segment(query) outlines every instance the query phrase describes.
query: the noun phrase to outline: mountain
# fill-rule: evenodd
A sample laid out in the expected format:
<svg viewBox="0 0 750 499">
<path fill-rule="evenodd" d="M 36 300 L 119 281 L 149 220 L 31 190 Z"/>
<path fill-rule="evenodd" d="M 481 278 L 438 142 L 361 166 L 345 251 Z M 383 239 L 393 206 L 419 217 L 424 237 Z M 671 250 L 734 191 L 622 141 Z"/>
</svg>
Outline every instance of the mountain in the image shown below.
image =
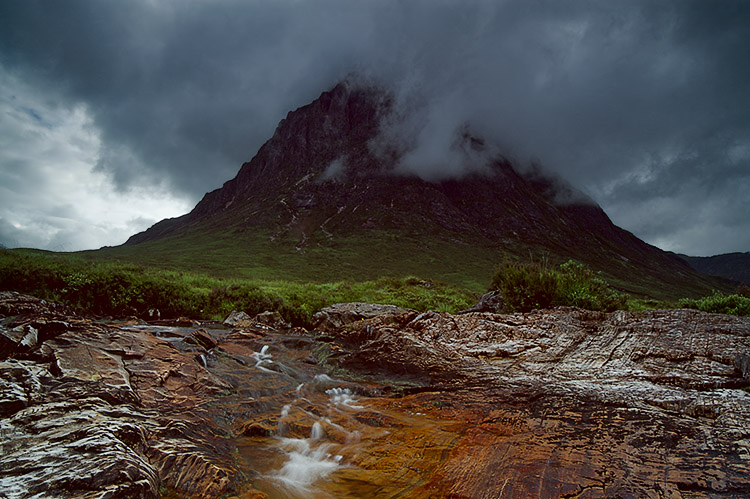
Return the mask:
<svg viewBox="0 0 750 499">
<path fill-rule="evenodd" d="M 551 178 L 536 170 L 521 174 L 508 159 L 493 153 L 482 138 L 472 134 L 468 127 L 458 132 L 452 149 L 467 169 L 461 177 L 426 180 L 400 169 L 404 143 L 385 141 L 387 126 L 402 113 L 389 93 L 381 89 L 343 82 L 307 105 L 289 113 L 251 161 L 242 165 L 236 177 L 205 196 L 188 215 L 162 221 L 132 237 L 122 247 L 99 250 L 107 256 L 176 268 L 180 267 L 245 276 L 323 281 L 413 274 L 482 290 L 489 282 L 493 269 L 503 256 L 548 258 L 554 262 L 575 258 L 603 272 L 618 288 L 640 295 L 677 296 L 701 294 L 717 286 L 715 280 L 698 274 L 680 258 L 645 243 L 632 234 L 614 225 L 599 206 L 559 179 Z"/>
<path fill-rule="evenodd" d="M 699 272 L 707 275 L 723 277 L 731 280 L 740 282 L 746 285 L 750 285 L 750 252 L 737 252 L 706 257 L 695 257 L 679 254 L 677 255 L 684 260 L 694 269 Z"/>
</svg>

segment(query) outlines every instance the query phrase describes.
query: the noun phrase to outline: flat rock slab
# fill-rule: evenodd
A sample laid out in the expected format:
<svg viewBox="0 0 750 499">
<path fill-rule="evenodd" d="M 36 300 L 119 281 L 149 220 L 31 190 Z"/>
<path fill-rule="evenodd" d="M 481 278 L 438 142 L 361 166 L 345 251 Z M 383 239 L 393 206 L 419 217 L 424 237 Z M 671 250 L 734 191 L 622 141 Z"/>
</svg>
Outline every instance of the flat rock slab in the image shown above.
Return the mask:
<svg viewBox="0 0 750 499">
<path fill-rule="evenodd" d="M 265 497 L 252 485 L 265 476 L 245 462 L 278 442 L 277 431 L 300 440 L 323 428 L 322 445 L 340 446 L 345 464 L 323 485 L 332 497 L 655 497 L 750 497 L 750 398 L 747 368 L 750 349 L 750 319 L 684 310 L 600 313 L 576 309 L 559 309 L 520 314 L 416 312 L 387 306 L 341 303 L 327 312 L 336 317 L 323 343 L 296 332 L 241 328 L 221 337 L 209 351 L 145 331 L 112 328 L 81 317 L 69 316 L 16 293 L 0 304 L 8 313 L 1 326 L 20 333 L 29 325 L 41 332 L 37 346 L 18 348 L 0 362 L 0 494 L 10 497 L 157 497 L 165 491 L 179 497 Z M 318 363 L 329 361 L 352 371 L 391 380 L 391 384 L 360 385 L 329 378 Z M 336 403 L 328 390 L 343 384 L 358 393 L 355 404 Z"/>
<path fill-rule="evenodd" d="M 349 303 L 338 303 L 324 308 L 319 312 L 314 315 L 313 319 L 316 328 L 322 330 L 334 330 L 355 322 L 380 316 L 387 315 L 400 315 L 410 312 L 412 310 L 392 305 L 373 304 L 358 302 L 351 302 Z"/>
</svg>

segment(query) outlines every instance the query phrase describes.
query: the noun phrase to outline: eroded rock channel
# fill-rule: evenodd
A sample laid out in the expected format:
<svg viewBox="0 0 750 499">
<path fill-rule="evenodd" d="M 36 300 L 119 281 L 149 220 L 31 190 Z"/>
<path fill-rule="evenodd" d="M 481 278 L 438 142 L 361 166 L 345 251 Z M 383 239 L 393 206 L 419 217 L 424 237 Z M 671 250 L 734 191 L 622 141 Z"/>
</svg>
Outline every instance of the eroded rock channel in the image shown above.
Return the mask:
<svg viewBox="0 0 750 499">
<path fill-rule="evenodd" d="M 288 328 L 265 317 L 237 322 L 232 328 L 214 328 L 206 324 L 154 325 L 135 322 L 108 324 L 72 314 L 63 308 L 17 293 L 0 293 L 0 497 L 460 497 L 747 497 L 750 493 L 750 319 L 682 310 L 602 314 L 572 308 L 521 314 L 470 313 L 461 315 L 373 309 L 363 317 L 341 308 L 332 310 L 316 331 Z"/>
</svg>

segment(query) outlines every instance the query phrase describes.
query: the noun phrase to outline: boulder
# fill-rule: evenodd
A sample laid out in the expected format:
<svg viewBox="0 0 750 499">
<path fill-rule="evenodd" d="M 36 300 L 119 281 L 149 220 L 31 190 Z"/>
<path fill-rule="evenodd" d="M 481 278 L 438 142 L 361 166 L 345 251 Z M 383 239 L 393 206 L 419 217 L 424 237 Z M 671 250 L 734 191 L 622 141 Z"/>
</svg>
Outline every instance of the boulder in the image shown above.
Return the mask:
<svg viewBox="0 0 750 499">
<path fill-rule="evenodd" d="M 209 332 L 204 329 L 198 329 L 184 339 L 185 342 L 194 344 L 200 346 L 206 350 L 210 350 L 218 345 L 218 341 Z"/>
<path fill-rule="evenodd" d="M 235 328 L 250 327 L 252 324 L 252 319 L 246 312 L 233 310 L 229 315 L 224 321 L 223 324 L 227 326 Z"/>
<path fill-rule="evenodd" d="M 352 302 L 348 303 L 339 303 L 326 307 L 314 315 L 313 319 L 315 327 L 320 330 L 334 330 L 351 323 L 384 315 L 401 315 L 412 311 L 412 310 L 393 305 L 375 304 L 359 302 Z"/>
<path fill-rule="evenodd" d="M 734 365 L 736 369 L 740 372 L 744 378 L 750 379 L 750 353 L 744 352 L 736 356 L 734 360 Z"/>
<path fill-rule="evenodd" d="M 256 315 L 253 319 L 253 323 L 257 325 L 263 326 L 274 329 L 290 329 L 292 325 L 283 319 L 283 318 L 277 311 L 266 311 Z"/>
<path fill-rule="evenodd" d="M 58 336 L 68 330 L 69 324 L 66 322 L 45 317 L 38 317 L 32 320 L 27 317 L 25 319 L 19 318 L 19 320 L 10 322 L 8 328 L 4 325 L 0 325 L 0 359 L 5 359 L 16 354 L 24 354 L 34 349 L 45 341 Z"/>
<path fill-rule="evenodd" d="M 480 312 L 501 313 L 505 312 L 505 305 L 504 298 L 500 292 L 496 290 L 494 290 L 485 294 L 481 297 L 476 305 L 468 309 L 458 312 L 458 314 L 462 314 L 476 312 Z"/>
<path fill-rule="evenodd" d="M 38 331 L 29 324 L 8 328 L 0 326 L 0 359 L 5 359 L 16 353 L 28 351 L 37 345 L 38 341 Z"/>
<path fill-rule="evenodd" d="M 170 325 L 177 327 L 194 327 L 200 324 L 199 322 L 186 317 L 180 317 L 173 320 Z"/>
</svg>

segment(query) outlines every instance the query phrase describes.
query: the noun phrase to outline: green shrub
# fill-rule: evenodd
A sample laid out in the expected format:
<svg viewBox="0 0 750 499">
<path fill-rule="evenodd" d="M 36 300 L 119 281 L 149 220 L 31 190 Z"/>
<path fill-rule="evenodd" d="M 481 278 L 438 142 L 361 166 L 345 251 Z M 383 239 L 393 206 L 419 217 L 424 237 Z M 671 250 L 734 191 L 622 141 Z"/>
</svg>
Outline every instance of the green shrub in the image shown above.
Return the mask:
<svg viewBox="0 0 750 499">
<path fill-rule="evenodd" d="M 150 308 L 158 308 L 164 317 L 187 315 L 202 308 L 201 295 L 184 282 L 162 273 L 150 272 L 135 266 L 89 264 L 84 262 L 40 255 L 20 255 L 5 251 L 0 254 L 0 289 L 23 292 L 45 299 L 62 303 L 90 313 L 101 315 L 145 315 Z"/>
<path fill-rule="evenodd" d="M 557 293 L 557 281 L 555 272 L 543 264 L 532 263 L 528 264 L 512 262 L 506 262 L 499 267 L 493 278 L 491 287 L 500 291 L 504 297 L 506 305 L 512 310 L 524 312 L 540 308 L 545 308 L 551 306 Z"/>
<path fill-rule="evenodd" d="M 206 298 L 206 304 L 203 311 L 205 315 L 221 317 L 225 317 L 234 310 L 244 311 L 251 316 L 267 310 L 279 310 L 281 307 L 281 300 L 277 298 L 275 299 L 255 285 L 242 283 L 236 284 L 223 284 L 213 286 Z"/>
<path fill-rule="evenodd" d="M 612 311 L 625 306 L 628 297 L 610 288 L 606 282 L 590 269 L 580 263 L 571 260 L 555 269 L 550 267 L 545 262 L 533 263 L 507 262 L 500 266 L 493 277 L 491 288 L 499 290 L 503 294 L 507 307 L 514 311 L 524 311 L 552 306 L 573 306 L 602 311 Z"/>
<path fill-rule="evenodd" d="M 666 309 L 675 308 L 676 303 L 651 298 L 635 297 L 630 296 L 627 300 L 624 309 L 633 312 L 643 312 L 649 310 Z"/>
<path fill-rule="evenodd" d="M 706 312 L 727 314 L 743 316 L 750 316 L 750 297 L 743 296 L 739 294 L 726 295 L 715 290 L 713 295 L 698 299 L 694 299 L 684 298 L 679 300 L 678 306 L 682 308 L 688 308 L 695 309 Z"/>
<path fill-rule="evenodd" d="M 608 284 L 593 271 L 579 262 L 570 260 L 560 266 L 556 275 L 557 281 L 557 292 L 555 304 L 573 306 L 600 311 L 611 311 L 623 308 L 627 301 L 627 296 L 609 288 Z"/>
</svg>

